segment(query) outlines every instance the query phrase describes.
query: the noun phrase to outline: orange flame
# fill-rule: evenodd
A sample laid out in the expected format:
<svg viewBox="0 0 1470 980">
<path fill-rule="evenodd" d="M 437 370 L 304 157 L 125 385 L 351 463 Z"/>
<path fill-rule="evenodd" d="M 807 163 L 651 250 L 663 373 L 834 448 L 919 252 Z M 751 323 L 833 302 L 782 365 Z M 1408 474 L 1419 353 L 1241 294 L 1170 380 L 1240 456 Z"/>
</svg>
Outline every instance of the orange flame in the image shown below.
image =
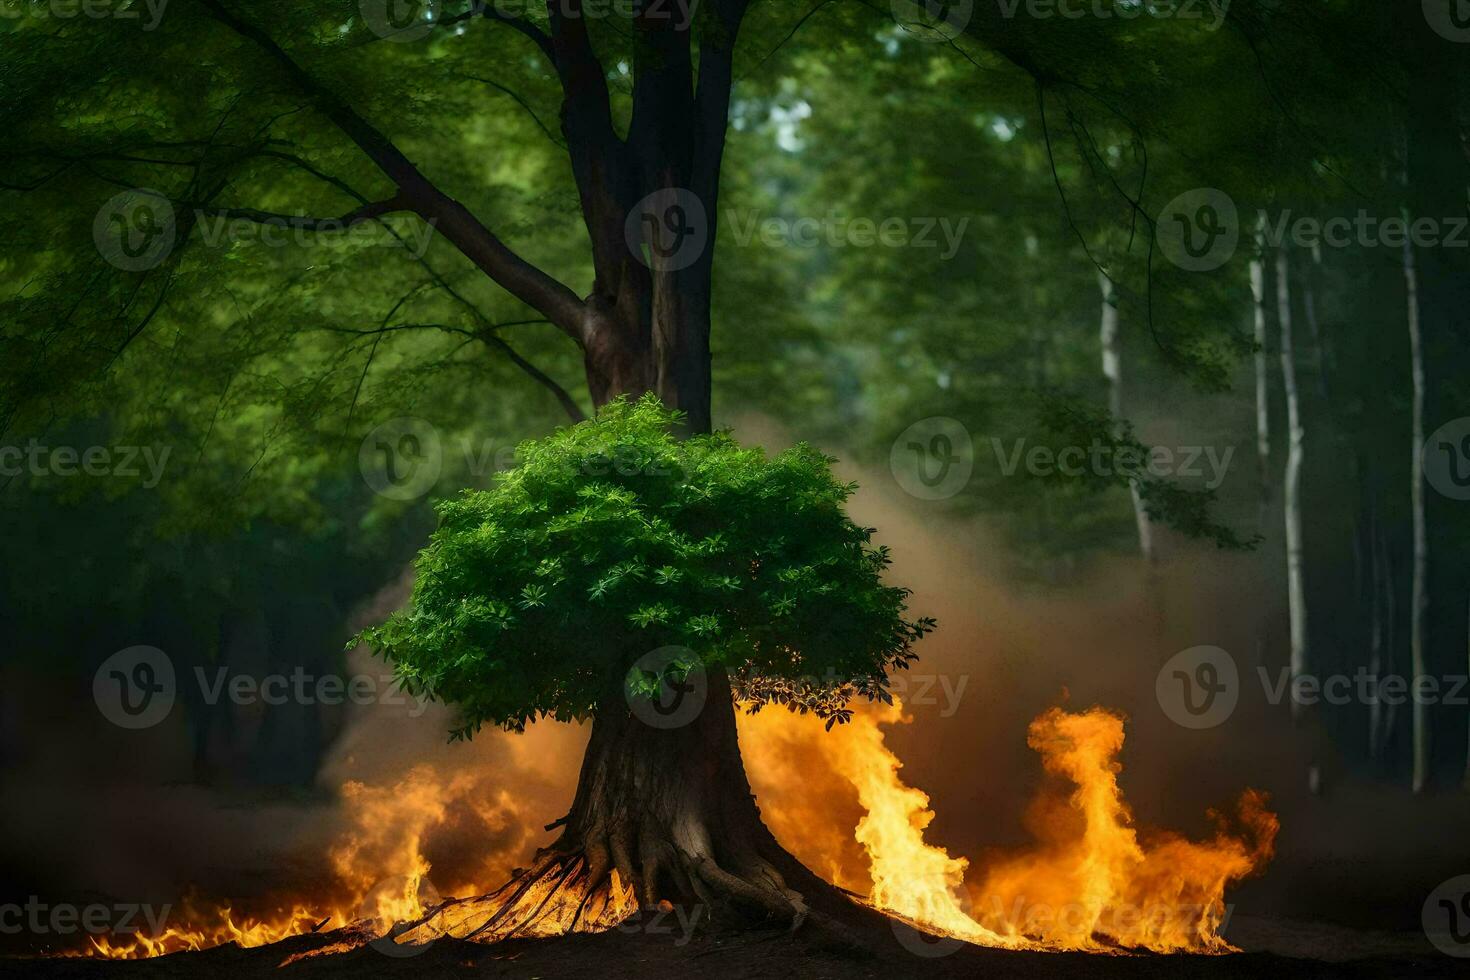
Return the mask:
<svg viewBox="0 0 1470 980">
<path fill-rule="evenodd" d="M 1066 795 L 1040 801 L 1036 847 L 994 861 L 968 884 L 969 861 L 923 839 L 934 817 L 927 794 L 900 781 L 901 762 L 885 744 L 882 726 L 912 721 L 898 706 L 859 710 L 851 723 L 826 732 L 818 719 L 782 711 L 740 716 L 742 743 L 753 784 L 773 832 L 799 858 L 849 890 L 867 890 L 869 903 L 936 933 L 979 944 L 1006 948 L 1223 952 L 1233 949 L 1222 937 L 1226 886 L 1260 870 L 1270 858 L 1278 824 L 1261 795 L 1248 790 L 1238 804 L 1236 834 L 1217 813 L 1217 835 L 1205 843 L 1166 832 L 1140 836 L 1117 782 L 1124 719 L 1100 707 L 1074 714 L 1053 708 L 1031 723 L 1028 744 L 1041 754 L 1045 769 L 1072 787 Z M 509 870 L 488 862 L 453 883 L 459 893 L 483 897 L 442 900 L 429 883 L 428 846 L 469 808 L 482 826 L 531 825 L 505 792 L 489 791 L 467 773 L 443 779 L 429 766 L 417 766 L 394 786 L 343 785 L 352 825 L 329 853 L 336 883 L 322 900 L 294 902 L 265 916 L 238 918 L 227 904 L 205 911 L 186 901 L 183 926 L 171 926 L 158 936 L 95 937 L 85 955 L 136 959 L 234 942 L 249 948 L 328 928 L 350 928 L 336 943 L 286 960 L 345 950 L 379 938 L 410 945 L 449 935 L 489 942 L 511 934 L 540 936 L 609 930 L 637 910 L 632 892 L 618 881 L 592 908 L 581 908 L 577 895 L 558 888 L 554 872 L 513 897 L 486 888 Z M 509 901 L 518 913 L 483 927 Z M 851 796 L 847 823 L 838 815 Z"/>
<path fill-rule="evenodd" d="M 912 721 L 895 706 L 861 710 L 851 723 L 826 733 L 815 719 L 777 712 L 742 718 L 743 741 L 756 787 L 774 831 L 798 857 L 831 852 L 832 846 L 810 822 L 792 822 L 783 814 L 790 787 L 772 787 L 760 774 L 783 763 L 767 756 L 796 746 L 850 781 L 865 812 L 855 830 L 869 862 L 869 903 L 939 933 L 983 945 L 1101 951 L 1134 948 L 1158 951 L 1225 952 L 1233 949 L 1219 934 L 1225 918 L 1224 891 L 1229 884 L 1261 870 L 1270 858 L 1278 824 L 1261 795 L 1247 790 L 1237 807 L 1242 834 L 1234 837 L 1223 824 L 1211 842 L 1191 842 L 1171 833 L 1153 834 L 1147 846 L 1141 843 L 1117 781 L 1117 756 L 1123 745 L 1123 718 L 1100 707 L 1076 714 L 1053 708 L 1031 723 L 1029 745 L 1041 754 L 1045 769 L 1075 786 L 1065 800 L 1046 809 L 1045 844 L 997 862 L 982 873 L 978 888 L 966 887 L 967 860 L 924 841 L 924 832 L 934 817 L 927 796 L 898 779 L 899 759 L 885 746 L 881 725 Z"/>
</svg>

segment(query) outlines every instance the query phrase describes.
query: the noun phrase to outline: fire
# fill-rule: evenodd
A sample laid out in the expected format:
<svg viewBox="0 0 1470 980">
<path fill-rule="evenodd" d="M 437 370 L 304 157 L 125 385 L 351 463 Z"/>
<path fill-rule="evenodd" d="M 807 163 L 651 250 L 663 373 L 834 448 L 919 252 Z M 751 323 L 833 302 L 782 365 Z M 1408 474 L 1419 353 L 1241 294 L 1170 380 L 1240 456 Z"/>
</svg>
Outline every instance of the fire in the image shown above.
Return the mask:
<svg viewBox="0 0 1470 980">
<path fill-rule="evenodd" d="M 829 761 L 856 788 L 859 801 L 866 812 L 857 823 L 854 837 L 868 854 L 872 884 L 868 899 L 872 905 L 918 923 L 928 929 L 983 945 L 1018 946 L 1021 940 L 994 932 L 967 915 L 961 903 L 967 859 L 950 857 L 945 849 L 925 843 L 923 833 L 934 818 L 926 793 L 901 783 L 897 773 L 903 764 L 886 748 L 879 722 L 899 720 L 902 711 L 897 706 L 861 714 L 839 734 L 832 747 L 839 749 Z"/>
<path fill-rule="evenodd" d="M 233 942 L 245 947 L 266 945 L 289 937 L 314 931 L 321 923 L 314 911 L 299 905 L 263 921 L 245 918 L 236 923 L 233 910 L 228 907 L 213 909 L 189 916 L 196 924 L 180 927 L 169 927 L 157 936 L 150 936 L 140 933 L 130 934 L 125 942 L 117 937 L 101 936 L 90 937 L 91 947 L 84 954 L 108 959 L 141 959 L 183 951 L 204 949 Z"/>
<path fill-rule="evenodd" d="M 1222 814 L 1214 814 L 1218 829 L 1212 841 L 1192 842 L 1170 832 L 1155 832 L 1142 840 L 1118 784 L 1118 755 L 1124 743 L 1123 718 L 1099 707 L 1077 714 L 1053 708 L 1032 722 L 1027 743 L 1041 755 L 1045 769 L 1075 786 L 1063 801 L 1052 801 L 1041 811 L 1040 828 L 1048 839 L 1040 850 L 1011 857 L 988 868 L 978 891 L 986 897 L 981 918 L 1006 935 L 1028 935 L 1067 949 L 1093 949 L 1105 944 L 1165 952 L 1225 952 L 1234 949 L 1219 935 L 1226 914 L 1225 887 L 1263 868 L 1271 857 L 1279 822 L 1266 808 L 1263 795 L 1248 789 L 1237 804 L 1237 837 Z"/>
<path fill-rule="evenodd" d="M 869 860 L 869 903 L 935 931 L 982 945 L 1091 951 L 1226 952 L 1233 949 L 1219 934 L 1225 918 L 1224 892 L 1228 885 L 1262 869 L 1270 858 L 1278 824 L 1261 794 L 1247 790 L 1237 806 L 1237 834 L 1216 814 L 1219 830 L 1209 842 L 1193 842 L 1164 831 L 1141 838 L 1117 781 L 1123 737 L 1123 717 L 1099 707 L 1075 714 L 1053 708 L 1031 723 L 1028 744 L 1040 753 L 1046 770 L 1072 786 L 1062 798 L 1041 800 L 1038 846 L 993 862 L 968 885 L 969 862 L 923 840 L 933 816 L 927 795 L 899 780 L 900 761 L 884 743 L 883 725 L 911 722 L 898 705 L 860 711 L 851 723 L 827 733 L 813 718 L 767 712 L 742 721 L 743 744 L 772 828 L 798 857 L 830 852 L 833 844 L 783 816 L 789 788 L 777 789 L 759 778 L 770 751 L 799 751 L 850 781 L 866 814 L 857 822 L 856 837 Z"/>
<path fill-rule="evenodd" d="M 1118 783 L 1124 728 L 1123 717 L 1099 707 L 1073 714 L 1054 707 L 1032 722 L 1027 742 L 1065 791 L 1044 796 L 1033 809 L 1036 846 L 988 861 L 980 870 L 924 839 L 934 815 L 927 795 L 898 778 L 902 763 L 885 744 L 884 726 L 911 722 L 898 705 L 857 711 L 851 723 L 827 731 L 816 718 L 777 711 L 740 716 L 741 738 L 753 783 L 772 831 L 795 855 L 842 887 L 867 894 L 868 903 L 935 933 L 994 947 L 1101 951 L 1226 952 L 1224 891 L 1230 884 L 1261 870 L 1270 858 L 1278 825 L 1261 795 L 1247 790 L 1231 819 L 1214 813 L 1219 830 L 1209 841 L 1191 841 L 1170 832 L 1140 833 Z M 153 936 L 93 939 L 86 956 L 137 959 L 234 942 L 250 948 L 313 932 L 335 930 L 332 944 L 286 957 L 285 963 L 376 942 L 419 944 L 447 935 L 487 942 L 512 936 L 546 936 L 611 929 L 637 910 L 633 892 L 614 877 L 611 890 L 591 898 L 560 886 L 579 871 L 578 859 L 549 866 L 541 876 L 490 891 L 486 883 L 507 880 L 504 854 L 483 854 L 446 883 L 465 899 L 443 898 L 429 881 L 435 841 L 508 834 L 516 849 L 529 851 L 533 824 L 508 792 L 462 770 L 448 778 L 421 764 L 391 786 L 344 782 L 340 793 L 350 819 L 329 854 L 333 881 L 316 901 L 294 901 L 266 915 L 242 916 L 228 906 L 185 902 L 183 924 Z"/>
<path fill-rule="evenodd" d="M 433 931 L 435 939 L 450 928 L 432 914 L 447 904 L 429 878 L 431 864 L 425 854 L 434 837 L 451 832 L 463 823 L 471 823 L 471 832 L 501 830 L 506 820 L 527 820 L 502 792 L 487 789 L 477 775 L 463 773 L 444 779 L 430 766 L 416 766 L 394 785 L 373 786 L 349 779 L 339 789 L 349 823 L 327 855 L 332 879 L 315 900 L 301 900 L 257 916 L 241 916 L 228 905 L 212 906 L 191 897 L 173 917 L 187 924 L 169 926 L 157 935 L 94 936 L 86 955 L 116 959 L 137 959 L 234 943 L 244 947 L 264 946 L 303 934 L 346 929 L 349 933 L 324 951 L 339 951 L 389 936 L 387 941 L 412 942 Z M 466 893 L 480 895 L 490 890 L 489 882 L 502 881 L 508 869 L 489 860 L 466 879 L 452 882 Z M 402 924 L 418 924 L 406 939 L 400 931 Z"/>
</svg>

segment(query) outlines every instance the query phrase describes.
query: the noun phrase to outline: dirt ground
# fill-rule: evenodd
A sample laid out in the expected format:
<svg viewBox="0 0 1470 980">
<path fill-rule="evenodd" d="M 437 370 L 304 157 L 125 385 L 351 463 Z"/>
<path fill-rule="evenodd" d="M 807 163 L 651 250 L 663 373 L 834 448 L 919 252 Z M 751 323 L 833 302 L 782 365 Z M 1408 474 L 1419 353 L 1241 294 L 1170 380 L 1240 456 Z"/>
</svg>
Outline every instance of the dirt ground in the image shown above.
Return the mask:
<svg viewBox="0 0 1470 980">
<path fill-rule="evenodd" d="M 0 960 L 0 976 L 42 980 L 101 977 L 123 980 L 178 980 L 271 977 L 280 980 L 361 977 L 411 977 L 415 980 L 486 977 L 532 980 L 575 977 L 608 980 L 691 977 L 706 980 L 758 978 L 950 978 L 983 976 L 991 980 L 1046 978 L 1351 978 L 1470 977 L 1470 959 L 1453 959 L 1434 950 L 1420 934 L 1371 932 L 1321 924 L 1242 917 L 1231 926 L 1231 939 L 1246 952 L 1219 956 L 1102 955 L 1013 952 L 953 944 L 937 945 L 898 926 L 871 950 L 860 950 L 817 929 L 692 936 L 629 930 L 545 940 L 513 940 L 489 946 L 444 939 L 402 957 L 370 947 L 282 963 L 296 955 L 325 945 L 331 936 L 299 937 L 268 947 L 247 950 L 231 946 L 143 961 L 110 962 L 76 959 Z"/>
</svg>

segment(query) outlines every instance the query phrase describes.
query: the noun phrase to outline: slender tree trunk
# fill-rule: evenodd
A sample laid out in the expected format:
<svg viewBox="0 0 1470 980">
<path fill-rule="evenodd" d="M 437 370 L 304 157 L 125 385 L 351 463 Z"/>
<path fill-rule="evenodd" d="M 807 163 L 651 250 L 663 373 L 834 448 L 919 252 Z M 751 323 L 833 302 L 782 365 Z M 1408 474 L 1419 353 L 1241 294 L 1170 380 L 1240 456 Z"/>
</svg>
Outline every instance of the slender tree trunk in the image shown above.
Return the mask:
<svg viewBox="0 0 1470 980">
<path fill-rule="evenodd" d="M 1280 342 L 1280 358 L 1288 422 L 1288 452 L 1283 484 L 1288 600 L 1290 627 L 1290 672 L 1293 680 L 1306 674 L 1308 667 L 1308 627 L 1304 583 L 1304 554 L 1300 485 L 1304 451 L 1304 427 L 1300 408 L 1293 343 L 1289 256 L 1284 249 L 1277 254 L 1277 289 Z M 1300 715 L 1302 705 L 1295 697 L 1292 701 L 1293 715 Z"/>
<path fill-rule="evenodd" d="M 1387 532 L 1379 525 L 1379 546 L 1384 578 L 1382 585 L 1384 620 L 1384 676 L 1396 676 L 1399 668 L 1398 644 L 1400 640 L 1399 623 L 1398 579 L 1394 557 Z M 1398 728 L 1398 698 L 1384 705 L 1383 742 L 1386 760 L 1396 743 Z"/>
<path fill-rule="evenodd" d="M 1262 236 L 1257 234 L 1257 257 L 1250 263 L 1250 276 L 1254 302 L 1253 313 L 1256 443 L 1260 497 L 1260 518 L 1263 528 L 1270 494 L 1270 460 L 1269 363 L 1267 349 L 1267 310 L 1265 257 Z"/>
<path fill-rule="evenodd" d="M 1317 302 L 1322 273 L 1321 245 L 1313 245 L 1310 250 L 1310 264 L 1301 276 L 1301 287 L 1304 315 L 1311 341 L 1316 365 L 1319 394 L 1324 404 L 1332 405 L 1331 381 L 1332 358 L 1328 339 L 1323 331 L 1319 316 Z"/>
<path fill-rule="evenodd" d="M 1374 694 L 1368 705 L 1368 753 L 1370 760 L 1377 761 L 1382 757 L 1383 729 L 1383 704 L 1377 688 L 1383 669 L 1384 618 L 1380 584 L 1383 574 L 1379 559 L 1377 516 L 1370 502 L 1367 515 L 1366 542 L 1368 574 L 1367 587 L 1370 610 L 1369 673 L 1374 685 Z"/>
<path fill-rule="evenodd" d="M 1430 547 L 1428 541 L 1463 541 L 1470 528 L 1464 505 L 1431 493 L 1426 501 L 1421 468 L 1425 420 L 1445 421 L 1465 414 L 1459 393 L 1470 340 L 1470 283 L 1463 249 L 1405 245 L 1405 272 L 1410 291 L 1415 423 L 1412 498 L 1414 521 L 1414 598 L 1410 612 L 1413 671 L 1433 675 L 1452 667 L 1437 662 L 1437 652 L 1457 649 L 1462 633 L 1461 603 L 1470 585 L 1470 572 L 1452 547 Z M 1394 17 L 1401 41 L 1400 55 L 1406 68 L 1404 131 L 1405 218 L 1441 224 L 1465 219 L 1470 171 L 1464 140 L 1464 96 L 1467 73 L 1463 44 L 1446 43 L 1423 16 Z M 1417 792 L 1425 791 L 1432 779 L 1432 720 L 1429 706 L 1414 703 L 1414 787 Z M 1434 715 L 1446 721 L 1449 712 L 1437 708 Z"/>
<path fill-rule="evenodd" d="M 1426 388 L 1420 317 L 1418 278 L 1414 249 L 1407 241 L 1402 252 L 1406 283 L 1412 383 L 1411 459 L 1410 493 L 1413 549 L 1410 618 L 1410 650 L 1412 683 L 1417 686 L 1420 677 L 1426 673 L 1425 652 L 1425 634 L 1428 609 L 1428 548 L 1423 469 L 1424 415 Z M 1427 708 L 1421 697 L 1412 698 L 1412 790 L 1421 793 L 1427 786 L 1429 757 Z"/>
<path fill-rule="evenodd" d="M 1111 282 L 1106 275 L 1099 271 L 1098 280 L 1102 295 L 1100 326 L 1100 340 L 1102 372 L 1109 385 L 1109 410 L 1120 431 L 1124 411 L 1121 349 L 1119 339 L 1119 314 Z M 1135 517 L 1140 553 L 1146 562 L 1155 562 L 1152 527 L 1137 484 L 1130 482 L 1130 493 Z"/>
</svg>

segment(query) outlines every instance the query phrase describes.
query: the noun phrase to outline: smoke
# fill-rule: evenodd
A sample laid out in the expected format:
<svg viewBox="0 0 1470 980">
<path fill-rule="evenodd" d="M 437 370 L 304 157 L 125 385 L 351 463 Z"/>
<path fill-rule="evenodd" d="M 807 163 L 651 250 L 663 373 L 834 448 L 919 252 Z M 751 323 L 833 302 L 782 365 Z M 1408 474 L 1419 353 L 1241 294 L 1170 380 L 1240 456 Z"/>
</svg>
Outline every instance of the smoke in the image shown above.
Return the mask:
<svg viewBox="0 0 1470 980">
<path fill-rule="evenodd" d="M 1077 568 L 1064 588 L 1019 580 L 1002 532 L 984 519 L 955 519 L 938 503 L 911 498 L 886 474 L 839 463 L 841 475 L 860 484 L 849 510 L 892 554 L 891 581 L 912 590 L 910 612 L 937 618 L 940 627 L 917 646 L 921 659 L 894 683 L 911 723 L 886 726 L 886 744 L 903 763 L 902 780 L 929 795 L 935 816 L 924 837 L 981 870 L 1035 843 L 1057 796 L 1027 738 L 1031 721 L 1059 704 L 1076 712 L 1100 705 L 1126 718 L 1118 782 L 1140 827 L 1169 828 L 1193 840 L 1212 840 L 1218 831 L 1212 812 L 1229 811 L 1246 788 L 1266 792 L 1282 826 L 1272 866 L 1228 896 L 1240 912 L 1338 919 L 1357 925 L 1416 930 L 1424 897 L 1444 878 L 1470 865 L 1470 843 L 1461 832 L 1470 816 L 1470 793 L 1414 798 L 1404 786 L 1355 775 L 1335 757 L 1317 719 L 1295 724 L 1286 703 L 1271 703 L 1257 671 L 1273 672 L 1286 659 L 1286 622 L 1272 553 L 1228 553 L 1163 532 L 1157 567 L 1130 556 L 1098 557 Z M 823 855 L 858 892 L 866 886 L 861 854 L 851 848 L 857 792 L 803 766 L 804 740 L 787 734 L 768 745 L 742 744 L 753 785 L 777 836 Z M 1187 730 L 1169 718 L 1155 693 L 1160 670 L 1176 654 L 1199 645 L 1227 650 L 1240 670 L 1240 701 L 1226 720 L 1211 729 Z M 735 427 L 740 439 L 780 449 L 793 438 L 766 419 L 750 418 Z M 1316 793 L 1309 787 L 1308 768 L 1327 773 Z M 801 826 L 782 829 L 793 813 Z"/>
<path fill-rule="evenodd" d="M 50 904 L 113 900 L 173 907 L 176 920 L 231 907 L 235 918 L 269 918 L 295 906 L 348 913 L 381 883 L 428 867 L 426 879 L 441 895 L 479 894 L 494 888 L 552 836 L 542 828 L 569 806 L 586 734 L 579 726 L 535 724 L 522 736 L 489 729 L 468 743 L 448 744 L 449 709 L 389 695 L 364 704 L 345 703 L 339 732 L 326 755 L 312 791 L 288 796 L 235 786 L 205 786 L 193 782 L 189 733 L 179 710 L 156 728 L 121 734 L 97 714 L 88 684 L 60 683 L 11 671 L 3 678 L 5 733 L 24 749 L 0 771 L 0 793 L 7 801 L 1 825 L 6 902 L 23 903 L 34 893 Z M 353 629 L 377 620 L 407 599 L 407 579 L 388 586 L 352 618 Z M 385 667 L 361 649 L 348 656 L 347 677 L 378 677 Z M 12 937 L 49 947 L 58 937 Z"/>
<path fill-rule="evenodd" d="M 1046 775 L 1027 741 L 1028 723 L 1053 706 L 1105 706 L 1127 717 L 1119 783 L 1141 825 L 1170 827 L 1195 840 L 1214 834 L 1207 809 L 1228 806 L 1247 787 L 1268 792 L 1283 825 L 1274 868 L 1232 898 L 1258 911 L 1365 918 L 1381 926 L 1416 922 L 1423 895 L 1454 868 L 1470 865 L 1465 795 L 1416 801 L 1400 788 L 1338 780 L 1320 798 L 1307 791 L 1308 739 L 1250 683 L 1227 723 L 1191 731 L 1172 722 L 1156 700 L 1159 667 L 1181 650 L 1208 643 L 1231 652 L 1245 677 L 1280 646 L 1281 624 L 1260 556 L 1223 554 L 1171 538 L 1156 570 L 1128 557 L 1093 559 L 1063 590 L 1014 580 L 1003 538 L 982 521 L 955 521 L 937 504 L 906 497 L 887 474 L 846 468 L 843 473 L 862 484 L 851 511 L 893 550 L 892 581 L 912 590 L 911 612 L 938 618 L 939 630 L 919 644 L 920 661 L 894 684 L 913 722 L 886 728 L 887 745 L 903 762 L 902 779 L 929 795 L 936 817 L 925 838 L 980 867 L 1031 840 Z M 468 744 L 445 742 L 451 719 L 441 706 L 347 705 L 312 792 L 284 798 L 241 787 L 213 788 L 192 783 L 190 735 L 179 713 L 147 732 L 119 732 L 94 711 L 87 679 L 42 676 L 0 669 L 0 719 L 6 755 L 0 759 L 0 837 L 9 902 L 39 893 L 53 901 L 83 901 L 96 896 L 165 903 L 189 894 L 231 902 L 237 909 L 274 908 L 287 899 L 348 902 L 374 879 L 407 873 L 413 852 L 429 864 L 428 879 L 445 896 L 493 889 L 552 837 L 542 828 L 569 808 L 586 734 L 581 727 L 540 722 L 521 736 L 486 730 Z M 862 813 L 855 790 L 840 775 L 816 765 L 805 737 L 768 735 L 742 723 L 752 785 L 778 839 L 802 841 L 800 852 L 816 871 L 855 891 L 866 891 L 865 858 L 852 833 Z M 393 583 L 354 616 L 353 627 L 379 620 L 406 599 L 407 582 Z M 739 437 L 780 448 L 791 440 L 762 420 L 743 420 Z M 350 670 L 379 674 L 384 666 L 356 652 Z"/>
</svg>

